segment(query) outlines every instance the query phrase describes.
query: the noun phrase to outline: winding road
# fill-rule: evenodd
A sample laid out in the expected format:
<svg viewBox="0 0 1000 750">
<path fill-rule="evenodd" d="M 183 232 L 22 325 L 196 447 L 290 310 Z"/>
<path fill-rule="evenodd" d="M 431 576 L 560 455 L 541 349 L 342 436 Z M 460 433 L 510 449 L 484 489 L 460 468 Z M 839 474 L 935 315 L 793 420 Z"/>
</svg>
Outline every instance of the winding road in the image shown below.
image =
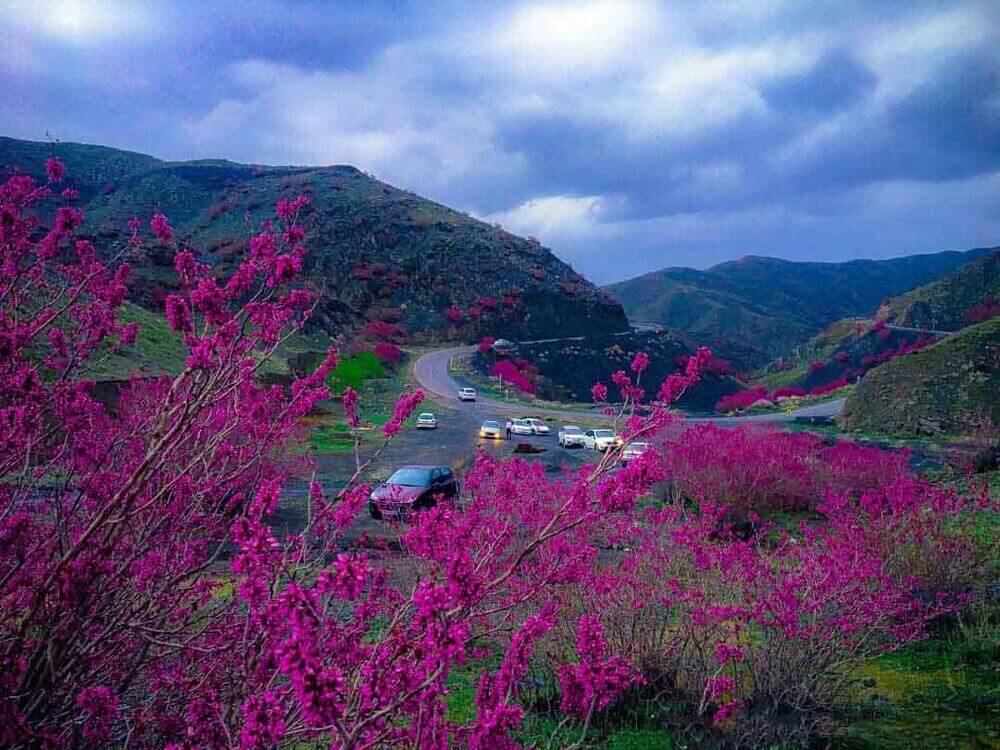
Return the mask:
<svg viewBox="0 0 1000 750">
<path fill-rule="evenodd" d="M 465 383 L 460 383 L 450 373 L 450 363 L 454 357 L 467 355 L 475 351 L 475 346 L 460 346 L 433 351 L 423 355 L 413 365 L 413 376 L 422 389 L 433 395 L 440 404 L 448 408 L 464 408 L 477 413 L 515 415 L 528 411 L 532 413 L 572 421 L 588 416 L 588 412 L 578 409 L 561 409 L 556 406 L 543 405 L 527 407 L 480 394 L 476 402 L 460 402 L 456 393 Z M 791 411 L 733 417 L 688 417 L 689 421 L 712 421 L 723 425 L 747 422 L 784 423 L 793 421 L 799 418 L 831 418 L 837 416 L 843 408 L 845 399 L 839 398 L 795 408 Z M 592 414 L 595 418 L 601 415 L 595 407 Z"/>
</svg>

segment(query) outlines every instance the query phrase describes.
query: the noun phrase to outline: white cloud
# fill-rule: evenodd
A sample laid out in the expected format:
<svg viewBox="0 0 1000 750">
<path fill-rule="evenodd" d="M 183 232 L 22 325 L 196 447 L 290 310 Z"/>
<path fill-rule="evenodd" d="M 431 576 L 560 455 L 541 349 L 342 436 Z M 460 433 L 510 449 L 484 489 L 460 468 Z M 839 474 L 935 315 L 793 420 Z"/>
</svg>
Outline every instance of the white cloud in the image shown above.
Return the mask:
<svg viewBox="0 0 1000 750">
<path fill-rule="evenodd" d="M 549 2 L 524 4 L 502 17 L 496 27 L 489 31 L 485 48 L 497 58 L 503 60 L 515 71 L 532 79 L 583 75 L 603 73 L 628 61 L 645 48 L 660 25 L 661 15 L 656 4 L 637 0 L 585 0 L 581 2 Z"/>
<path fill-rule="evenodd" d="M 36 31 L 72 44 L 86 45 L 141 32 L 152 27 L 154 20 L 149 9 L 136 2 L 122 2 L 118 0 L 10 0 L 6 5 L 10 14 L 8 18 L 20 26 Z"/>
<path fill-rule="evenodd" d="M 483 217 L 484 221 L 499 222 L 507 229 L 518 233 L 537 236 L 543 239 L 550 236 L 584 235 L 592 233 L 599 218 L 603 202 L 602 196 L 570 196 L 557 195 L 530 199 L 508 211 Z"/>
</svg>

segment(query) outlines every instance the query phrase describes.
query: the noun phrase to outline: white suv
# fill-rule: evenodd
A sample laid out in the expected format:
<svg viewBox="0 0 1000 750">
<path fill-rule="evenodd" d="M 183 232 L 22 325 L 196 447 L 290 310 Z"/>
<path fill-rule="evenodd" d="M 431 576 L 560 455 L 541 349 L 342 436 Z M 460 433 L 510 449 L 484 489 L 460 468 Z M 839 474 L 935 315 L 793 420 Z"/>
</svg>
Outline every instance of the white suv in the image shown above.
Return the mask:
<svg viewBox="0 0 1000 750">
<path fill-rule="evenodd" d="M 462 401 L 476 401 L 477 397 L 476 389 L 469 387 L 462 387 L 458 392 L 458 399 Z"/>
<path fill-rule="evenodd" d="M 560 429 L 558 436 L 558 444 L 562 447 L 566 448 L 576 446 L 581 448 L 584 444 L 584 433 L 580 428 L 574 425 L 566 425 Z"/>
<path fill-rule="evenodd" d="M 583 437 L 583 444 L 586 448 L 603 452 L 618 445 L 621 442 L 612 430 L 604 429 L 596 429 L 584 432 Z"/>
</svg>

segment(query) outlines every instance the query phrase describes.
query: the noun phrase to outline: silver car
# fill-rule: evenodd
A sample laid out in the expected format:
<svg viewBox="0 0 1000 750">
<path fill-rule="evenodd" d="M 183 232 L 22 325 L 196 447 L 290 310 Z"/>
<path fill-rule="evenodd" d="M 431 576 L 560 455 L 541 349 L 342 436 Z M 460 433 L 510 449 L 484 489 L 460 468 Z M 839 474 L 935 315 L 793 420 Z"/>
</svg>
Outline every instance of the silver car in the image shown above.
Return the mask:
<svg viewBox="0 0 1000 750">
<path fill-rule="evenodd" d="M 478 433 L 480 438 L 495 439 L 503 439 L 503 434 L 500 424 L 496 421 L 488 420 L 482 423 Z"/>
<path fill-rule="evenodd" d="M 417 417 L 416 427 L 419 429 L 436 429 L 438 422 L 435 414 L 431 413 L 422 413 Z"/>
</svg>

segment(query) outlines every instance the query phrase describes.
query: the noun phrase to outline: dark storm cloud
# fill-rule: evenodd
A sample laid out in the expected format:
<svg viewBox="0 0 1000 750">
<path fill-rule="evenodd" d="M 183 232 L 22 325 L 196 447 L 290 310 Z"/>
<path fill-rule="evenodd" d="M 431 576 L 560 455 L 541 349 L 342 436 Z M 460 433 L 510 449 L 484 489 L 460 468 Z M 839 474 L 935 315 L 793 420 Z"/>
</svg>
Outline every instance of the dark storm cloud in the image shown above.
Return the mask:
<svg viewBox="0 0 1000 750">
<path fill-rule="evenodd" d="M 762 93 L 769 105 L 780 111 L 825 113 L 839 110 L 858 101 L 873 90 L 878 80 L 868 68 L 848 54 L 839 50 L 826 53 L 808 70 L 780 78 L 764 86 Z"/>
<path fill-rule="evenodd" d="M 1000 96 L 997 7 L 994 3 L 656 2 L 644 0 L 555 0 L 537 3 L 219 1 L 147 4 L 122 0 L 79 0 L 61 5 L 14 0 L 0 20 L 0 73 L 12 94 L 0 102 L 0 122 L 5 135 L 99 142 L 175 158 L 214 156 L 273 163 L 355 163 L 386 180 L 541 238 L 582 270 L 603 281 L 679 262 L 702 265 L 750 252 L 835 259 L 995 243 L 1000 230 L 996 193 L 1000 172 Z"/>
</svg>

